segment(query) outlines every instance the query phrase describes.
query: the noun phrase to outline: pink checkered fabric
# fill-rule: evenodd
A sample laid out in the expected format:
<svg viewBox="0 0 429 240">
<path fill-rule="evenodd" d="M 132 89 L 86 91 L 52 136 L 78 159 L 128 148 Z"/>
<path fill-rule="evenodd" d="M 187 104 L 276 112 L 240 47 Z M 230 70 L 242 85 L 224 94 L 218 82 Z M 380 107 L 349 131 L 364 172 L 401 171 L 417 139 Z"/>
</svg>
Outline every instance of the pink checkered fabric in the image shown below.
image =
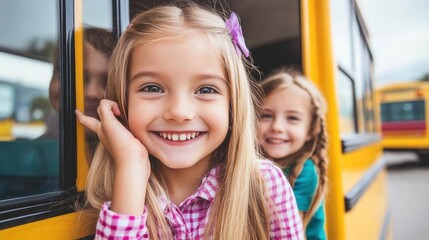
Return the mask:
<svg viewBox="0 0 429 240">
<path fill-rule="evenodd" d="M 217 168 L 212 168 L 203 179 L 202 183 L 197 191 L 177 206 L 166 198 L 160 199 L 160 203 L 169 222 L 175 239 L 192 239 L 197 240 L 202 239 L 208 217 L 208 212 L 215 195 L 218 188 L 217 175 Z M 293 192 L 287 180 L 281 170 L 270 161 L 261 160 L 260 169 L 265 179 L 268 190 L 278 217 L 271 222 L 271 239 L 278 240 L 289 240 L 304 239 L 303 234 L 302 226 Z M 145 225 L 148 214 L 146 207 L 142 216 L 134 216 L 119 214 L 109 210 L 110 202 L 106 202 L 101 209 L 96 229 L 96 239 L 149 239 L 148 230 Z"/>
</svg>

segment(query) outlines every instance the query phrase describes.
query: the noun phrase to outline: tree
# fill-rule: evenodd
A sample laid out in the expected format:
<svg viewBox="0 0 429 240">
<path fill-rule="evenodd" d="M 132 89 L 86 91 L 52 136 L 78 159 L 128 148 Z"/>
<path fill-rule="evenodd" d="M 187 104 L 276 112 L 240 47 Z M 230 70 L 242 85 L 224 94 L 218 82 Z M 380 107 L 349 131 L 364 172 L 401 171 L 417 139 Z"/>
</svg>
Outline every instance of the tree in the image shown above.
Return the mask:
<svg viewBox="0 0 429 240">
<path fill-rule="evenodd" d="M 423 77 L 419 80 L 429 82 L 429 73 L 424 74 Z"/>
</svg>

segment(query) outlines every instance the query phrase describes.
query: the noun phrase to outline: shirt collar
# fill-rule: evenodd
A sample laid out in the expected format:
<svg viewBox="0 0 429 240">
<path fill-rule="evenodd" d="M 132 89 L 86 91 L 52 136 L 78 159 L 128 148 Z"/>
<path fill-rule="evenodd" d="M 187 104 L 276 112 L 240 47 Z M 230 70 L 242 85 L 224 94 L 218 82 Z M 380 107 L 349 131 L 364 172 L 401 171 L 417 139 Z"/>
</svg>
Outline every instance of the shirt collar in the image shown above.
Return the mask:
<svg viewBox="0 0 429 240">
<path fill-rule="evenodd" d="M 216 195 L 218 188 L 218 180 L 219 166 L 214 167 L 207 172 L 202 179 L 201 183 L 199 187 L 196 192 L 179 204 L 178 208 L 188 205 L 196 199 L 199 198 L 203 199 L 207 201 L 212 202 Z M 165 211 L 168 206 L 172 204 L 164 191 L 160 198 L 160 207 Z"/>
</svg>

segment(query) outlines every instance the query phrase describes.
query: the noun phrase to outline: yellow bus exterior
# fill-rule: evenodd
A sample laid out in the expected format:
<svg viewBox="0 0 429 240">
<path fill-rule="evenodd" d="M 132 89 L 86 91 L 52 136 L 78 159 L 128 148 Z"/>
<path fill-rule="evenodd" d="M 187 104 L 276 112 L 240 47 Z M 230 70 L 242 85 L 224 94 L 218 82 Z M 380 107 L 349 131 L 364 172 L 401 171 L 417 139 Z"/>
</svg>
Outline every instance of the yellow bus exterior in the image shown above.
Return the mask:
<svg viewBox="0 0 429 240">
<path fill-rule="evenodd" d="M 353 68 L 343 56 L 338 47 L 334 55 L 335 43 L 346 37 L 337 33 L 342 31 L 334 28 L 335 21 L 342 21 L 336 17 L 335 11 L 341 10 L 345 2 L 350 2 L 353 14 L 352 24 L 358 24 L 360 29 L 360 38 L 364 43 L 364 51 L 370 51 L 368 32 L 356 2 L 348 1 L 331 1 L 332 6 L 326 1 L 306 1 L 303 16 L 307 16 L 307 20 L 303 20 L 304 24 L 304 58 L 306 63 L 304 68 L 306 75 L 316 83 L 325 95 L 329 106 L 328 113 L 329 155 L 330 161 L 328 171 L 329 191 L 325 206 L 327 223 L 326 227 L 329 239 L 391 239 L 390 216 L 387 201 L 387 175 L 384 161 L 382 157 L 382 146 L 378 131 L 375 127 L 378 120 L 374 112 L 375 99 L 372 93 L 372 58 L 362 67 L 366 73 L 358 73 L 363 69 L 352 70 Z M 363 89 L 360 97 L 356 88 L 360 81 L 359 76 L 366 74 L 367 88 Z M 346 78 L 352 81 L 350 94 L 341 95 L 346 89 L 342 81 Z M 351 98 L 355 109 L 350 113 L 344 110 Z M 368 126 L 364 125 L 366 121 L 373 123 Z M 368 114 L 371 121 L 365 119 Z M 361 60 L 355 58 L 356 62 Z"/>
<path fill-rule="evenodd" d="M 244 2 L 226 1 L 241 18 L 244 34 L 256 65 L 260 67 L 261 73 L 266 74 L 278 67 L 291 65 L 301 70 L 320 88 L 328 103 L 327 127 L 329 136 L 329 149 L 328 153 L 330 161 L 328 168 L 329 190 L 325 201 L 326 217 L 326 228 L 328 239 L 391 239 L 390 220 L 387 202 L 386 175 L 385 162 L 382 157 L 382 145 L 379 128 L 377 128 L 378 115 L 374 113 L 375 100 L 373 89 L 373 63 L 368 34 L 357 3 L 353 0 L 334 0 L 330 1 L 308 0 L 274 0 L 269 3 L 252 0 Z M 79 0 L 62 2 L 57 6 L 58 15 L 62 22 L 59 26 L 61 43 L 60 58 L 63 65 L 62 105 L 65 109 L 61 118 L 64 138 L 60 138 L 60 144 L 71 145 L 60 149 L 60 185 L 55 192 L 15 199 L 0 199 L 0 239 L 82 239 L 92 235 L 95 227 L 89 226 L 81 212 L 75 212 L 70 206 L 83 194 L 85 178 L 88 167 L 86 159 L 84 129 L 76 123 L 73 112 L 73 108 L 84 109 L 83 30 L 85 19 L 84 10 L 86 2 Z M 109 2 L 109 18 L 114 33 L 118 36 L 127 26 L 130 18 L 137 12 L 145 9 L 144 5 L 153 6 L 153 1 L 118 1 Z M 342 56 L 344 52 L 354 53 L 346 57 Z M 337 24 L 345 21 L 349 22 L 347 26 Z M 350 40 L 344 45 L 336 41 Z M 350 36 L 345 37 L 343 27 Z M 31 210 L 19 212 L 23 207 Z M 75 141 L 69 142 L 68 137 Z M 275 30 L 277 24 L 280 29 Z"/>
<path fill-rule="evenodd" d="M 413 82 L 408 82 L 392 84 L 383 87 L 377 90 L 379 106 L 379 113 L 381 117 L 381 130 L 383 137 L 383 146 L 385 150 L 392 150 L 415 151 L 422 156 L 429 152 L 429 121 L 427 117 L 429 113 L 429 109 L 427 102 L 429 99 L 429 82 L 415 81 Z"/>
</svg>

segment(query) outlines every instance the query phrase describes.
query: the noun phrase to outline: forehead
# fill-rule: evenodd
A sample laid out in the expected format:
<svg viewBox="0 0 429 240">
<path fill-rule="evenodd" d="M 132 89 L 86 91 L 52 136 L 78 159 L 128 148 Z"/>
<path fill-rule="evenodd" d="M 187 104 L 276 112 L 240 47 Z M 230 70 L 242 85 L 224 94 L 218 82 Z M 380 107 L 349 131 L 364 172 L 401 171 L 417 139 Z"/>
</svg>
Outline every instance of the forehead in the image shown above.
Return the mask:
<svg viewBox="0 0 429 240">
<path fill-rule="evenodd" d="M 197 71 L 204 72 L 206 71 L 221 74 L 226 80 L 224 65 L 219 53 L 213 45 L 201 34 L 194 34 L 192 35 L 166 38 L 148 43 L 137 45 L 132 51 L 129 60 L 130 60 L 128 72 L 132 76 L 137 71 L 146 70 L 168 72 L 169 70 L 173 70 L 177 72 L 193 72 Z"/>
<path fill-rule="evenodd" d="M 272 92 L 272 93 L 265 97 L 263 104 L 265 108 L 272 108 L 282 110 L 280 109 L 287 110 L 297 110 L 304 109 L 310 110 L 311 106 L 311 99 L 307 91 L 298 86 L 294 84 L 290 84 L 290 85 L 280 88 Z"/>
</svg>

